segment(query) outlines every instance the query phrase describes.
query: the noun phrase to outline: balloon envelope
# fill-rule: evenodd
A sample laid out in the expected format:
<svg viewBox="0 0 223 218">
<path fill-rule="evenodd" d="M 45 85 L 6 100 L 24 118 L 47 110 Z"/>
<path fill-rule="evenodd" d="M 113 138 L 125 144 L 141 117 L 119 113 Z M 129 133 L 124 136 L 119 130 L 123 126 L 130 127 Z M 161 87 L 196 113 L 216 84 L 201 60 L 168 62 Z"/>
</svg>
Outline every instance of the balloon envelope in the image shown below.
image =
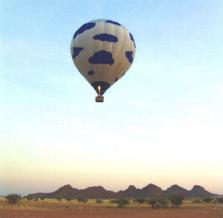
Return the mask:
<svg viewBox="0 0 223 218">
<path fill-rule="evenodd" d="M 99 95 L 103 95 L 106 90 L 117 81 L 124 75 L 131 65 L 134 59 L 136 49 L 134 39 L 131 33 L 123 26 L 115 21 L 101 19 L 97 20 L 91 21 L 81 26 L 75 33 L 71 42 L 71 53 L 73 61 L 76 66 L 80 72 L 85 78 L 93 87 Z"/>
</svg>

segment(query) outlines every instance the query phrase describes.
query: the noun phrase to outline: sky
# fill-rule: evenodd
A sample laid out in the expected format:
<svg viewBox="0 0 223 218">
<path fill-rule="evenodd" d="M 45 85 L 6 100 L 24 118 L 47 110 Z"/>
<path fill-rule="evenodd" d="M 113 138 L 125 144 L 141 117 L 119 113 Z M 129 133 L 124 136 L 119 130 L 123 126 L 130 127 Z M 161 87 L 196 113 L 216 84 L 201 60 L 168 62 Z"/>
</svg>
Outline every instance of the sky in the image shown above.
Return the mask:
<svg viewBox="0 0 223 218">
<path fill-rule="evenodd" d="M 196 184 L 202 185 L 211 192 L 223 194 L 223 160 L 222 156 L 223 136 L 223 22 L 223 0 L 171 0 L 112 1 L 104 0 L 63 0 L 34 1 L 30 0 L 0 0 L 0 194 L 17 193 L 50 192 L 67 183 L 77 188 L 99 185 L 114 191 L 127 188 L 131 183 L 140 189 L 151 182 L 165 189 L 174 184 L 190 189 Z M 136 44 L 136 54 L 134 62 L 126 75 L 106 92 L 104 104 L 95 103 L 95 92 L 73 65 L 70 53 L 70 42 L 75 31 L 83 24 L 89 21 L 100 18 L 115 20 L 122 24 L 133 34 Z"/>
</svg>

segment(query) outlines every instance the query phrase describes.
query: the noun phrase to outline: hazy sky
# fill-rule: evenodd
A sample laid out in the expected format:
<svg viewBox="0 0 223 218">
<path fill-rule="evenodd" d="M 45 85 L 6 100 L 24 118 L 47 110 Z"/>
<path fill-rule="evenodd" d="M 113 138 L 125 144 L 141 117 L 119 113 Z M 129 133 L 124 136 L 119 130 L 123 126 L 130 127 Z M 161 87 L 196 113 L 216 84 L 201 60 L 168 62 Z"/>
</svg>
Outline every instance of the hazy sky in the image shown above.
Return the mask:
<svg viewBox="0 0 223 218">
<path fill-rule="evenodd" d="M 195 184 L 200 184 L 211 192 L 223 193 L 223 78 L 223 0 L 146 0 L 142 1 L 130 0 L 123 1 L 115 0 L 71 0 L 47 0 L 32 1 L 28 0 L 0 0 L 0 194 L 11 193 L 27 193 L 43 191 L 52 191 L 60 186 L 68 183 L 77 188 L 82 188 L 99 184 L 108 189 L 117 190 L 126 188 L 130 183 L 142 188 L 149 183 L 155 183 L 164 189 L 175 183 L 189 189 Z M 111 19 L 119 22 L 125 26 L 133 33 L 137 47 L 135 60 L 127 75 L 106 92 L 104 104 L 95 104 L 94 99 L 96 94 L 91 86 L 86 82 L 73 65 L 69 48 L 73 34 L 83 23 L 100 18 Z"/>
</svg>

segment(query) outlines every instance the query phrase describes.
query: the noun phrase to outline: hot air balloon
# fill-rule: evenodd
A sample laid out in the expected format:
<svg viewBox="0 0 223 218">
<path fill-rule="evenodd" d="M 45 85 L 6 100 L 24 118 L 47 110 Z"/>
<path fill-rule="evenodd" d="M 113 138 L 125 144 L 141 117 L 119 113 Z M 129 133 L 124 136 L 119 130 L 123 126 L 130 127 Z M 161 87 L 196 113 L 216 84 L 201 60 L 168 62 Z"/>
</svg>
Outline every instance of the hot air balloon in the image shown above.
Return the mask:
<svg viewBox="0 0 223 218">
<path fill-rule="evenodd" d="M 79 71 L 91 85 L 94 88 L 98 95 L 95 100 L 98 102 L 103 102 L 104 100 L 103 95 L 109 87 L 110 87 L 122 77 L 127 71 L 130 67 L 134 59 L 136 48 L 133 36 L 124 26 L 117 22 L 110 20 L 102 19 L 94 20 L 84 24 L 75 32 L 71 42 L 71 53 L 73 61 L 75 65 Z"/>
</svg>

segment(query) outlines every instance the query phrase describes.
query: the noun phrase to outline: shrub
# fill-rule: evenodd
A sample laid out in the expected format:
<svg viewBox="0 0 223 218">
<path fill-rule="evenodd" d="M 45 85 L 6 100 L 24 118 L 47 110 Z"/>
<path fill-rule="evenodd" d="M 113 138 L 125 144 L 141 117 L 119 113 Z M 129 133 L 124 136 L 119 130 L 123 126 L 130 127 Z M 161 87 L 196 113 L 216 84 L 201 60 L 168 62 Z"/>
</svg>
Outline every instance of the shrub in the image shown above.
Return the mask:
<svg viewBox="0 0 223 218">
<path fill-rule="evenodd" d="M 118 207 L 121 208 L 122 208 L 127 205 L 128 205 L 129 201 L 126 199 L 119 199 L 117 203 L 118 203 Z"/>
<path fill-rule="evenodd" d="M 202 203 L 202 200 L 200 198 L 196 198 L 192 200 L 192 203 L 198 203 L 198 204 Z"/>
<path fill-rule="evenodd" d="M 60 197 L 55 198 L 59 201 L 61 201 L 63 199 Z"/>
<path fill-rule="evenodd" d="M 218 199 L 217 197 L 217 202 L 219 203 L 223 203 L 223 197 L 219 197 Z"/>
<path fill-rule="evenodd" d="M 183 202 L 184 198 L 182 195 L 172 195 L 174 196 L 170 196 L 169 199 L 174 207 L 180 207 Z"/>
<path fill-rule="evenodd" d="M 96 202 L 97 203 L 101 203 L 104 202 L 100 199 L 97 199 Z"/>
<path fill-rule="evenodd" d="M 150 199 L 149 201 L 149 205 L 150 204 L 152 208 L 156 208 L 157 200 L 158 199 Z"/>
<path fill-rule="evenodd" d="M 122 208 L 128 204 L 129 204 L 129 201 L 126 199 L 119 199 L 115 200 L 111 200 L 110 202 L 112 203 L 116 203 L 120 209 L 121 208 Z"/>
<path fill-rule="evenodd" d="M 156 208 L 165 208 L 169 207 L 169 205 L 170 201 L 168 199 L 164 198 L 152 198 L 154 199 L 150 199 L 149 202 L 149 203 L 153 209 Z"/>
<path fill-rule="evenodd" d="M 117 200 L 112 199 L 111 201 L 110 199 L 110 203 L 115 204 L 117 203 Z"/>
<path fill-rule="evenodd" d="M 28 196 L 25 198 L 29 201 L 33 200 L 33 197 L 29 196 Z"/>
<path fill-rule="evenodd" d="M 145 203 L 145 199 L 141 198 L 142 199 L 135 199 L 134 201 L 140 204 L 141 204 Z"/>
<path fill-rule="evenodd" d="M 205 198 L 202 199 L 202 200 L 207 203 L 209 203 L 213 201 L 213 199 L 209 197 Z"/>
<path fill-rule="evenodd" d="M 77 201 L 80 202 L 86 203 L 88 200 L 83 198 L 77 198 Z"/>
<path fill-rule="evenodd" d="M 17 204 L 20 199 L 21 201 L 21 196 L 17 194 L 10 194 L 5 197 L 10 204 Z"/>
</svg>

